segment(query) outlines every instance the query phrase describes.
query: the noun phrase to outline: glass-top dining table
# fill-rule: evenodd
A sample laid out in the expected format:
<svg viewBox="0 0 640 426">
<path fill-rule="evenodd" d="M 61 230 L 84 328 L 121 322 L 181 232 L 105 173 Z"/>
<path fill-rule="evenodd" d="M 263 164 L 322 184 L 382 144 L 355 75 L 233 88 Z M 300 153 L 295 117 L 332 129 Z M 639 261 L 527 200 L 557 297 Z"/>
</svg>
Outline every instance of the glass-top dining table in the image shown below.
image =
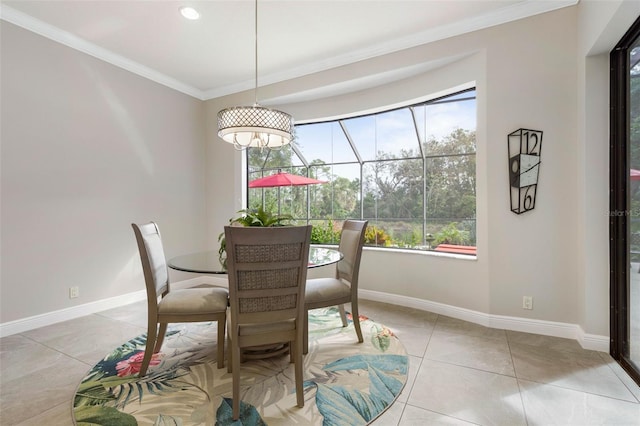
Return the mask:
<svg viewBox="0 0 640 426">
<path fill-rule="evenodd" d="M 222 262 L 217 250 L 211 250 L 182 255 L 172 258 L 168 262 L 168 266 L 172 269 L 187 272 L 209 274 L 227 274 L 227 271 Z M 336 263 L 342 259 L 343 255 L 337 248 L 333 248 L 311 245 L 309 252 L 309 259 L 308 268 L 314 268 L 328 265 Z"/>
<path fill-rule="evenodd" d="M 169 268 L 180 271 L 186 272 L 208 274 L 228 274 L 217 250 L 211 250 L 183 255 L 172 258 L 167 262 Z M 342 259 L 343 255 L 338 249 L 311 245 L 309 252 L 309 259 L 308 268 L 314 268 L 329 265 L 336 263 Z M 252 348 L 245 348 L 243 351 L 243 357 L 247 359 L 260 359 L 278 355 L 288 351 L 288 345 L 281 344 L 279 345 L 269 345 Z"/>
</svg>

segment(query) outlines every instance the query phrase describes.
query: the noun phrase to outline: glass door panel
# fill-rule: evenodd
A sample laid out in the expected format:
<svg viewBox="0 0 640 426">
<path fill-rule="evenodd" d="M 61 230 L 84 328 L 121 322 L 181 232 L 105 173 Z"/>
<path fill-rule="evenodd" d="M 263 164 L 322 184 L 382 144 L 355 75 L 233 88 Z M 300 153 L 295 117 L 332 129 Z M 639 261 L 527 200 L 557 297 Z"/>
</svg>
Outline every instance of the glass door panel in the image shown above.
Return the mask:
<svg viewBox="0 0 640 426">
<path fill-rule="evenodd" d="M 629 136 L 629 172 L 628 177 L 630 217 L 628 233 L 630 270 L 630 277 L 628 291 L 628 352 L 629 360 L 637 369 L 640 364 L 640 37 L 636 37 L 627 51 L 628 59 L 628 92 L 626 96 L 629 102 L 629 123 L 627 131 Z"/>
<path fill-rule="evenodd" d="M 611 187 L 610 198 L 610 255 L 611 275 L 610 298 L 611 304 L 610 327 L 611 339 L 610 354 L 629 374 L 640 385 L 640 19 L 639 17 L 611 52 L 610 142 L 610 183 Z"/>
</svg>

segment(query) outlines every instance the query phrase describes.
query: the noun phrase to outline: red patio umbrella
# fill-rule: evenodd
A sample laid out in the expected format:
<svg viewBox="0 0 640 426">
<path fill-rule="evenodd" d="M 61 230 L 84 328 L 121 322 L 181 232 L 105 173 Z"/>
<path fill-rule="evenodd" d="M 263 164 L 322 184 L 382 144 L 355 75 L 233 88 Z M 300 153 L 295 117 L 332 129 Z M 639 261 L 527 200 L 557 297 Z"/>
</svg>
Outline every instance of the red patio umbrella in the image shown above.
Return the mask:
<svg viewBox="0 0 640 426">
<path fill-rule="evenodd" d="M 323 181 L 298 175 L 282 172 L 278 172 L 278 173 L 253 180 L 249 184 L 249 188 L 265 188 L 270 187 L 293 186 L 328 183 L 327 181 Z"/>
<path fill-rule="evenodd" d="M 278 187 L 278 214 L 280 214 L 280 187 L 289 186 L 297 186 L 326 183 L 328 182 L 302 176 L 279 171 L 279 172 L 273 175 L 262 177 L 249 182 L 249 188 L 261 188 Z M 307 208 L 310 208 L 307 202 Z M 307 213 L 309 216 L 309 211 Z"/>
<path fill-rule="evenodd" d="M 632 169 L 630 169 L 630 180 L 635 181 L 636 181 L 640 180 L 640 170 Z"/>
</svg>

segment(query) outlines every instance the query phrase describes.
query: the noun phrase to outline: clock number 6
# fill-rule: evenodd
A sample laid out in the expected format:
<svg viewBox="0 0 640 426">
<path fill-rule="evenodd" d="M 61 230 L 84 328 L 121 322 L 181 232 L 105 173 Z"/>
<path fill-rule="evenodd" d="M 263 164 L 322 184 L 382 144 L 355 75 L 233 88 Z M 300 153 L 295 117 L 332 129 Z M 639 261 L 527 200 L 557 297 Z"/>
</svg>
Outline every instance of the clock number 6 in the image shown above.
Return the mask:
<svg viewBox="0 0 640 426">
<path fill-rule="evenodd" d="M 527 187 L 523 195 L 523 206 L 526 212 L 527 211 L 533 209 L 534 203 L 535 189 L 535 185 L 532 185 Z"/>
</svg>

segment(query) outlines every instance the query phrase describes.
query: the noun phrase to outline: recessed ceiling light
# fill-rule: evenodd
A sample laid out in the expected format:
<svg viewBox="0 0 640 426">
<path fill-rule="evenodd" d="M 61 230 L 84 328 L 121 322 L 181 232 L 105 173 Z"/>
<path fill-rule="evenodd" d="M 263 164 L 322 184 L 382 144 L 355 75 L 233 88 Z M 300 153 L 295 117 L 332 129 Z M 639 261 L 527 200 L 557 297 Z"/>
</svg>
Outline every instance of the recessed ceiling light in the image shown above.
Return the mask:
<svg viewBox="0 0 640 426">
<path fill-rule="evenodd" d="M 181 15 L 187 19 L 194 20 L 195 20 L 199 19 L 200 15 L 198 11 L 191 7 L 185 6 L 179 8 Z"/>
</svg>

